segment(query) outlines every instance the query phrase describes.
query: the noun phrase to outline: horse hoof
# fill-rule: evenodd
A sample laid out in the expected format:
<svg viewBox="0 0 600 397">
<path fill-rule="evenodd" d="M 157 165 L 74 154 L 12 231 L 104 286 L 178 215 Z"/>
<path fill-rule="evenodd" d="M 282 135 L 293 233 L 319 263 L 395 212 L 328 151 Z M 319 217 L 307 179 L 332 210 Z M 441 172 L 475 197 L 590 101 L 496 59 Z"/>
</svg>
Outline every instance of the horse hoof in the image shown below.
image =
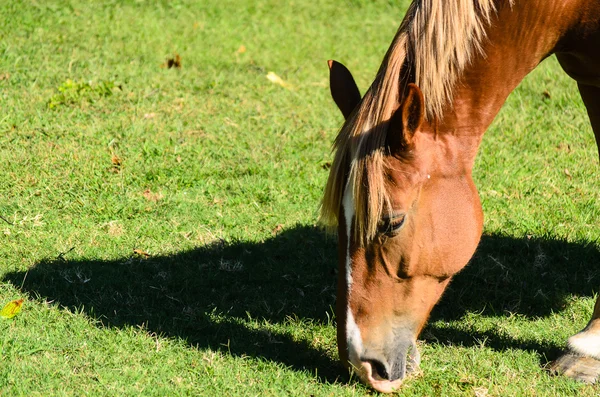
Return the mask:
<svg viewBox="0 0 600 397">
<path fill-rule="evenodd" d="M 579 355 L 572 352 L 566 352 L 550 365 L 549 369 L 551 373 L 563 375 L 576 380 L 592 384 L 598 382 L 600 378 L 600 360 Z"/>
</svg>

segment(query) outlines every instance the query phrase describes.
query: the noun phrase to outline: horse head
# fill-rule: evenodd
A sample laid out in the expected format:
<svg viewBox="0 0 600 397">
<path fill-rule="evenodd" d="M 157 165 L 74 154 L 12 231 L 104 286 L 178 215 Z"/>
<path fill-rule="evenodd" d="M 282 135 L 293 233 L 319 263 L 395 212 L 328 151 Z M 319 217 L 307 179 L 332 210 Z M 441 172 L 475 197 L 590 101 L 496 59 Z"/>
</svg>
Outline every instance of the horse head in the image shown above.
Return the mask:
<svg viewBox="0 0 600 397">
<path fill-rule="evenodd" d="M 416 341 L 431 311 L 454 275 L 466 265 L 477 247 L 482 229 L 482 212 L 478 194 L 471 178 L 470 165 L 462 167 L 455 157 L 461 149 L 451 136 L 440 136 L 426 119 L 423 93 L 415 84 L 407 84 L 401 93 L 399 102 L 388 121 L 387 134 L 379 150 L 380 166 L 368 169 L 359 180 L 352 178 L 351 168 L 356 165 L 350 154 L 343 171 L 344 185 L 338 213 L 339 269 L 337 308 L 337 333 L 339 354 L 343 363 L 355 371 L 365 383 L 382 392 L 389 392 L 397 388 L 405 377 L 418 368 L 420 359 Z M 330 61 L 330 86 L 333 98 L 349 123 L 357 119 L 361 98 L 351 74 L 342 64 Z M 361 227 L 357 214 L 369 218 L 370 200 L 376 200 L 371 183 L 380 183 L 379 189 L 385 192 L 381 213 L 377 215 L 375 232 L 365 237 L 366 227 Z"/>
</svg>

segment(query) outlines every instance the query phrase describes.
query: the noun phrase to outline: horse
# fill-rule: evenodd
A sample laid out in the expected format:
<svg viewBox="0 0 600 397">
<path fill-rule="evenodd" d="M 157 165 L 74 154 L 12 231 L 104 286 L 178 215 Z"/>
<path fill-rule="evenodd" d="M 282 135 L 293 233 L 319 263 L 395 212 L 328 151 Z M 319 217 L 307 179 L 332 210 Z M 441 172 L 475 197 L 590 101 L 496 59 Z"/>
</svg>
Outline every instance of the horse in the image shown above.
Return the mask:
<svg viewBox="0 0 600 397">
<path fill-rule="evenodd" d="M 480 199 L 472 177 L 472 168 L 482 137 L 512 90 L 545 58 L 555 54 L 563 70 L 576 81 L 600 149 L 600 0 L 413 0 L 386 54 L 371 86 L 362 98 L 350 71 L 339 62 L 329 61 L 331 95 L 346 119 L 334 143 L 334 155 L 321 206 L 320 221 L 337 231 L 339 264 L 336 309 L 339 359 L 368 385 L 381 392 L 390 392 L 399 388 L 406 377 L 419 369 L 420 357 L 416 341 L 431 311 L 455 274 L 467 264 L 477 248 L 482 233 L 483 217 Z M 600 375 L 600 298 L 587 327 L 568 339 L 567 350 L 552 365 L 552 371 L 593 383 Z"/>
</svg>

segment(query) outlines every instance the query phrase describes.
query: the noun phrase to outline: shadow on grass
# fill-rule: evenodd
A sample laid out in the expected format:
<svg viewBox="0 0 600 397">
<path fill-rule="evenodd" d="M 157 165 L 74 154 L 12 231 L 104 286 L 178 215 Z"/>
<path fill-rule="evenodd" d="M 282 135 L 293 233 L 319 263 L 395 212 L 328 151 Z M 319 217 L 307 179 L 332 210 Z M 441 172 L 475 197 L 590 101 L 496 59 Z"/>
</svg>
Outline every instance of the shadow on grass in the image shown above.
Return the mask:
<svg viewBox="0 0 600 397">
<path fill-rule="evenodd" d="M 4 279 L 26 292 L 74 311 L 79 310 L 108 327 L 142 326 L 149 332 L 164 336 L 181 338 L 191 346 L 211 349 L 236 356 L 250 356 L 281 363 L 297 370 L 307 370 L 315 374 L 324 382 L 347 381 L 349 377 L 337 360 L 331 358 L 329 353 L 311 346 L 310 341 L 294 338 L 291 334 L 261 325 L 263 320 L 275 325 L 285 323 L 289 317 L 309 322 L 328 324 L 333 316 L 332 310 L 335 300 L 336 239 L 313 227 L 299 226 L 286 230 L 263 242 L 221 242 L 170 255 L 142 258 L 136 255 L 115 260 L 70 260 L 67 254 L 54 259 L 41 261 L 25 272 L 17 272 L 5 275 Z"/>
<path fill-rule="evenodd" d="M 451 320 L 460 318 L 465 312 L 476 312 L 486 315 L 519 314 L 529 318 L 543 317 L 564 309 L 569 296 L 591 296 L 600 286 L 600 253 L 595 243 L 574 243 L 552 238 L 519 238 L 496 235 L 484 235 L 475 254 L 470 263 L 451 283 L 440 305 L 436 308 L 435 315 L 437 319 Z"/>
<path fill-rule="evenodd" d="M 73 310 L 80 310 L 108 327 L 143 326 L 149 331 L 169 337 L 183 338 L 191 346 L 219 350 L 232 355 L 257 357 L 314 373 L 324 382 L 347 381 L 348 377 L 338 362 L 327 353 L 286 333 L 274 333 L 259 325 L 263 319 L 273 324 L 284 323 L 289 315 L 303 321 L 327 324 L 334 302 L 337 259 L 335 239 L 314 227 L 296 226 L 260 243 L 242 242 L 218 243 L 171 255 L 143 259 L 134 257 L 111 261 L 54 259 L 41 261 L 26 272 L 8 273 L 3 279 L 29 293 Z M 560 311 L 570 295 L 589 296 L 600 284 L 598 266 L 600 255 L 595 246 L 548 239 L 521 239 L 499 236 L 484 236 L 477 252 L 470 265 L 458 275 L 433 314 L 432 319 L 458 319 L 468 311 L 500 316 L 505 312 L 517 313 L 530 317 L 546 316 L 553 311 Z M 511 348 L 541 349 L 545 354 L 549 347 L 524 345 L 500 335 L 469 335 L 460 330 L 446 329 L 428 329 L 440 343 L 471 345 L 484 336 L 488 341 L 487 345 L 500 350 Z"/>
<path fill-rule="evenodd" d="M 484 235 L 475 254 L 470 263 L 452 282 L 441 301 L 434 309 L 430 320 L 459 320 L 466 313 L 477 313 L 487 316 L 510 316 L 516 314 L 532 319 L 543 317 L 564 310 L 571 296 L 592 296 L 600 286 L 600 254 L 595 243 L 571 243 L 563 240 L 546 238 L 519 238 L 495 235 Z M 557 358 L 562 351 L 562 347 L 528 340 L 518 340 L 497 331 L 481 331 L 466 332 L 460 329 L 428 325 L 422 336 L 426 341 L 465 346 L 480 345 L 483 341 L 486 347 L 496 350 L 516 349 L 538 351 L 542 366 Z"/>
</svg>

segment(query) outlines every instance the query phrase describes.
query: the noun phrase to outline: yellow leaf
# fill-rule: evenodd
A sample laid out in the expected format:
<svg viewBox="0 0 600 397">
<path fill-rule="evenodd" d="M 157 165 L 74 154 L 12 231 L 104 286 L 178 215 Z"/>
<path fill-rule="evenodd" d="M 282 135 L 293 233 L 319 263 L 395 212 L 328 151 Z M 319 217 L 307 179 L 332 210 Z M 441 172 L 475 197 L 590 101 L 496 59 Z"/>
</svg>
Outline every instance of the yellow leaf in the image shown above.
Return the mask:
<svg viewBox="0 0 600 397">
<path fill-rule="evenodd" d="M 133 252 L 138 255 L 142 257 L 147 258 L 151 257 L 151 254 L 148 253 L 140 249 L 134 249 Z"/>
<path fill-rule="evenodd" d="M 289 89 L 293 88 L 291 86 L 280 77 L 276 74 L 274 72 L 270 71 L 266 76 L 268 80 L 285 88 Z"/>
<path fill-rule="evenodd" d="M 5 305 L 3 309 L 0 312 L 0 317 L 4 318 L 9 319 L 15 316 L 20 312 L 22 305 L 24 301 L 23 299 L 17 299 L 19 300 L 14 300 Z"/>
</svg>

